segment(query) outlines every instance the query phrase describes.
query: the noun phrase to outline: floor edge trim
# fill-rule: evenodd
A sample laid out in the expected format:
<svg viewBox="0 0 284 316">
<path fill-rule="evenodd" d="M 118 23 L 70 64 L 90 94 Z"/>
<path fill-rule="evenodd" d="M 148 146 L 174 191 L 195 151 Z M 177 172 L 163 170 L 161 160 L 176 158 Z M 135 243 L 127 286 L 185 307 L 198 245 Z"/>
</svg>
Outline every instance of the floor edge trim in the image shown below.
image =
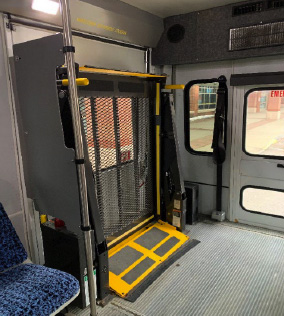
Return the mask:
<svg viewBox="0 0 284 316">
<path fill-rule="evenodd" d="M 191 239 L 187 242 L 173 254 L 165 261 L 154 270 L 136 287 L 130 291 L 126 297 L 124 299 L 131 302 L 135 302 L 140 295 L 152 284 L 155 280 L 171 266 L 174 262 L 180 258 L 191 249 L 195 247 L 196 245 L 200 243 L 200 241 L 193 239 Z"/>
</svg>

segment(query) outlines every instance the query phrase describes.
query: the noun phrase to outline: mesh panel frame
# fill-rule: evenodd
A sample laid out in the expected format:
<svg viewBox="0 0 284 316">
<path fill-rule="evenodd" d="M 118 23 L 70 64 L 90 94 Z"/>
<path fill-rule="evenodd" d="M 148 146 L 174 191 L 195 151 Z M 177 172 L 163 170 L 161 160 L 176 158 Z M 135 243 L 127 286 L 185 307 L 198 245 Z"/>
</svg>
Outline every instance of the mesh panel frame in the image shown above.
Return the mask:
<svg viewBox="0 0 284 316">
<path fill-rule="evenodd" d="M 79 104 L 90 161 L 92 166 L 100 215 L 105 237 L 116 234 L 139 219 L 152 214 L 154 209 L 153 188 L 153 174 L 152 139 L 152 129 L 150 125 L 151 110 L 149 98 L 105 97 L 79 97 Z"/>
</svg>

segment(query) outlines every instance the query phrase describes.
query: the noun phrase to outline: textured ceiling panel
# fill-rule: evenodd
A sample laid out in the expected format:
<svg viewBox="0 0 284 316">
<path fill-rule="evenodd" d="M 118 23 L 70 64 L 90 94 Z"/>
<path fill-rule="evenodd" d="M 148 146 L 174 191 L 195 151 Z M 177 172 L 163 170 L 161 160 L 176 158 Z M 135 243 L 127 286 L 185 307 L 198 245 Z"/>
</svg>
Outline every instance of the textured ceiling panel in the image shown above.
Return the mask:
<svg viewBox="0 0 284 316">
<path fill-rule="evenodd" d="M 249 49 L 245 49 L 233 51 L 229 51 L 230 33 L 230 29 L 245 27 L 250 27 L 253 25 L 262 25 L 276 21 L 283 21 L 284 8 L 272 10 L 265 10 L 260 12 L 245 14 L 232 17 L 232 10 L 235 5 L 226 5 L 226 6 L 180 15 L 169 17 L 164 19 L 164 31 L 157 46 L 153 51 L 152 60 L 153 65 L 172 65 L 204 62 L 236 59 L 283 54 L 283 46 L 280 45 L 280 39 L 273 39 L 274 47 L 253 47 Z M 175 24 L 179 24 L 184 27 L 185 31 L 184 38 L 180 41 L 176 43 L 170 42 L 167 35 L 168 30 Z M 281 37 L 280 32 L 277 37 Z"/>
<path fill-rule="evenodd" d="M 215 1 L 209 0 L 174 0 L 176 1 L 168 0 L 156 0 L 152 1 L 148 0 L 121 0 L 124 2 L 143 10 L 163 18 L 170 16 L 192 12 L 197 11 L 203 10 L 215 7 L 222 6 L 230 4 L 239 2 L 243 2 L 243 0 L 213 0 Z"/>
</svg>

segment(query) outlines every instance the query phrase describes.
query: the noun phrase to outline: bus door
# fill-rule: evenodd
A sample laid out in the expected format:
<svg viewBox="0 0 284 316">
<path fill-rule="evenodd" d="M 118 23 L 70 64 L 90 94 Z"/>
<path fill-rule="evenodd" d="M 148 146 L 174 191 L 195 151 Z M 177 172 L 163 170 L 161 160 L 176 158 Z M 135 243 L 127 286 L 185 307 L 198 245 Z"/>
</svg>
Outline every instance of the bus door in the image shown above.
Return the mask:
<svg viewBox="0 0 284 316">
<path fill-rule="evenodd" d="M 234 111 L 232 125 L 232 145 L 231 184 L 230 198 L 232 219 L 238 222 L 277 230 L 284 231 L 284 85 L 235 86 L 233 94 L 233 107 Z"/>
</svg>

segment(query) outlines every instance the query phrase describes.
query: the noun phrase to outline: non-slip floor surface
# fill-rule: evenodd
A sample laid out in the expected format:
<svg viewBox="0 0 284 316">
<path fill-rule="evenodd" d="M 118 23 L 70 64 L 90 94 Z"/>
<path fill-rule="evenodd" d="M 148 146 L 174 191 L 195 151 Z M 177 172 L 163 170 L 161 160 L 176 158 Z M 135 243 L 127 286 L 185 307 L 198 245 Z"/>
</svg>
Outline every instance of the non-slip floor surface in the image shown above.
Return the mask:
<svg viewBox="0 0 284 316">
<path fill-rule="evenodd" d="M 134 304 L 117 297 L 112 300 L 105 308 L 98 308 L 98 316 L 110 315 L 163 316 L 181 316 L 185 315 L 212 316 L 284 316 L 284 237 L 282 233 L 276 234 L 267 230 L 255 229 L 245 225 L 238 225 L 205 221 L 193 226 L 188 226 L 190 237 L 202 241 L 197 246 L 187 253 L 168 269 L 139 297 Z M 88 315 L 88 311 L 72 310 L 79 315 Z"/>
</svg>

